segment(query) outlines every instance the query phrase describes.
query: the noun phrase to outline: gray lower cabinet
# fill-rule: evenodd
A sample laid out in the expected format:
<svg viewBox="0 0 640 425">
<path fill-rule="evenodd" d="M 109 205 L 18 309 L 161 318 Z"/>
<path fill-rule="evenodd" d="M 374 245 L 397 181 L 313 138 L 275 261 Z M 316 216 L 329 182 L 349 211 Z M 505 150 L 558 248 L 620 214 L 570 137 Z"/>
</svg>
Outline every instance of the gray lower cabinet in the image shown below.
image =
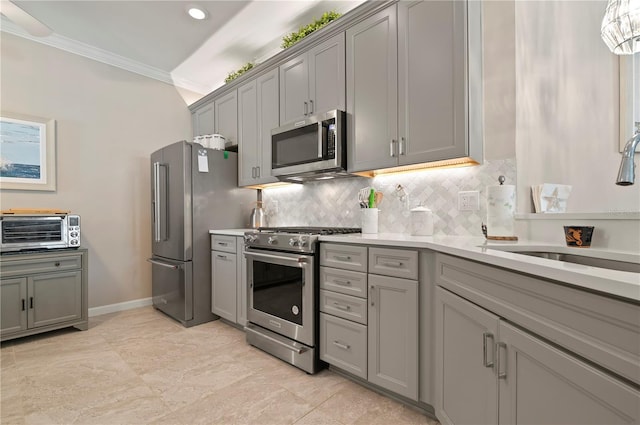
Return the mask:
<svg viewBox="0 0 640 425">
<path fill-rule="evenodd" d="M 336 367 L 388 390 L 413 400 L 418 401 L 419 372 L 418 361 L 419 345 L 418 322 L 418 307 L 417 256 L 418 251 L 326 243 L 322 243 L 320 254 L 320 358 Z M 372 273 L 387 272 L 391 277 Z M 415 276 L 413 280 L 398 277 Z"/>
<path fill-rule="evenodd" d="M 271 130 L 279 125 L 279 91 L 278 69 L 276 68 L 250 81 L 238 88 L 238 112 L 239 186 L 246 186 L 277 182 L 277 178 L 271 176 Z"/>
<path fill-rule="evenodd" d="M 368 380 L 373 383 L 413 400 L 418 400 L 418 281 L 369 274 L 368 283 L 370 288 L 368 318 Z"/>
<path fill-rule="evenodd" d="M 213 313 L 235 324 L 245 327 L 247 314 L 246 263 L 242 252 L 243 246 L 243 238 L 234 236 L 213 234 L 211 238 L 211 260 L 212 294 L 211 304 Z"/>
<path fill-rule="evenodd" d="M 82 249 L 68 252 L 18 254 L 0 258 L 0 300 L 1 304 L 0 319 L 0 334 L 2 341 L 51 330 L 72 326 L 85 331 L 88 326 L 87 267 L 87 251 Z"/>
<path fill-rule="evenodd" d="M 636 381 L 640 367 L 634 360 L 640 351 L 638 344 L 638 306 L 535 278 L 438 253 L 436 261 L 436 364 L 435 407 L 436 415 L 443 424 L 532 424 L 589 424 L 638 423 L 640 419 L 640 390 L 628 381 Z"/>
</svg>

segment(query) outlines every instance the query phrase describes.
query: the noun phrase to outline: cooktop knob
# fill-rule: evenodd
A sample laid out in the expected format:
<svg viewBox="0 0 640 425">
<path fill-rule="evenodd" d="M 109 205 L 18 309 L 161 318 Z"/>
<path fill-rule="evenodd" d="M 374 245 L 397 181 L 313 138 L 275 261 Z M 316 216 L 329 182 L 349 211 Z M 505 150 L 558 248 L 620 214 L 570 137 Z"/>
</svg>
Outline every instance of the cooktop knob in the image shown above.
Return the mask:
<svg viewBox="0 0 640 425">
<path fill-rule="evenodd" d="M 290 238 L 289 243 L 290 246 L 292 247 L 297 246 L 299 245 L 299 241 L 294 238 Z"/>
<path fill-rule="evenodd" d="M 277 244 L 277 237 L 275 236 L 270 236 L 268 239 L 267 243 L 271 245 Z"/>
</svg>

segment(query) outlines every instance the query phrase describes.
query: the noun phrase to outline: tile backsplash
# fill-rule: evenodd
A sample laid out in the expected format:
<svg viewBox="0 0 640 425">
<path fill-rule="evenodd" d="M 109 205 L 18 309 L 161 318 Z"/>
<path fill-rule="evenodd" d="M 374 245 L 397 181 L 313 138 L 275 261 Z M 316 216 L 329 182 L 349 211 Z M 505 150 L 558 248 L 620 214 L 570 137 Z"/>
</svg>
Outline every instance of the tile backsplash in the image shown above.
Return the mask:
<svg viewBox="0 0 640 425">
<path fill-rule="evenodd" d="M 359 189 L 369 186 L 383 193 L 384 197 L 379 206 L 379 232 L 410 233 L 410 209 L 422 204 L 434 212 L 434 235 L 481 236 L 481 223 L 486 221 L 486 187 L 498 184 L 498 175 L 506 176 L 506 184 L 516 184 L 516 163 L 514 159 L 485 161 L 483 165 L 460 168 L 437 169 L 371 178 L 355 177 L 308 183 L 264 190 L 263 197 L 269 226 L 322 226 L 361 227 L 361 210 L 357 200 Z M 458 211 L 458 191 L 480 191 L 480 211 Z M 398 185 L 402 186 L 407 196 L 402 198 L 396 190 Z"/>
</svg>

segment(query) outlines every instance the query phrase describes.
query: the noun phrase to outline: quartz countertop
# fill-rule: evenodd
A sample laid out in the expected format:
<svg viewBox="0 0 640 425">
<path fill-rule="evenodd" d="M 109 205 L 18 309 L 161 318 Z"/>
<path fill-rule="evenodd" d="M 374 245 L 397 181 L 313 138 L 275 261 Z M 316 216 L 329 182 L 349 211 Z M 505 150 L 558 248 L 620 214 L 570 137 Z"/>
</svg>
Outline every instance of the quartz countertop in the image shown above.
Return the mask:
<svg viewBox="0 0 640 425">
<path fill-rule="evenodd" d="M 243 236 L 245 232 L 256 230 L 248 228 L 246 229 L 213 229 L 208 232 L 211 234 L 223 235 L 230 236 L 239 236 L 239 237 Z"/>
<path fill-rule="evenodd" d="M 524 251 L 550 251 L 640 263 L 640 253 L 626 252 L 587 248 L 570 248 L 563 245 L 552 245 L 529 241 L 507 242 L 488 241 L 482 237 L 446 236 L 413 236 L 397 233 L 334 235 L 320 236 L 320 242 L 334 242 L 408 248 L 428 249 L 536 276 L 561 282 L 638 302 L 640 302 L 640 273 L 626 272 L 595 267 L 523 255 L 515 252 L 501 251 L 505 249 Z"/>
</svg>

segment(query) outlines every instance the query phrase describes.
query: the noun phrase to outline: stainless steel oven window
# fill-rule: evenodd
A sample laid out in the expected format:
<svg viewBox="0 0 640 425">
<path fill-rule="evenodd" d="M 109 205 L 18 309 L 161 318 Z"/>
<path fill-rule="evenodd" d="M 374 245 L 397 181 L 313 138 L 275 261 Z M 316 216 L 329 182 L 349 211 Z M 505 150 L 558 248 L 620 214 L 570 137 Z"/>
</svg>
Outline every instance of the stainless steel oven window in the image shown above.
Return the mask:
<svg viewBox="0 0 640 425">
<path fill-rule="evenodd" d="M 323 157 L 322 144 L 318 137 L 318 122 L 306 125 L 278 134 L 272 136 L 272 168 L 276 168 L 314 162 Z"/>
<path fill-rule="evenodd" d="M 249 321 L 290 338 L 309 345 L 314 345 L 313 330 L 315 325 L 314 314 L 314 299 L 313 284 L 314 256 L 269 251 L 261 251 L 246 249 L 245 254 L 247 261 L 247 273 L 249 289 L 249 306 L 248 317 Z"/>
</svg>

